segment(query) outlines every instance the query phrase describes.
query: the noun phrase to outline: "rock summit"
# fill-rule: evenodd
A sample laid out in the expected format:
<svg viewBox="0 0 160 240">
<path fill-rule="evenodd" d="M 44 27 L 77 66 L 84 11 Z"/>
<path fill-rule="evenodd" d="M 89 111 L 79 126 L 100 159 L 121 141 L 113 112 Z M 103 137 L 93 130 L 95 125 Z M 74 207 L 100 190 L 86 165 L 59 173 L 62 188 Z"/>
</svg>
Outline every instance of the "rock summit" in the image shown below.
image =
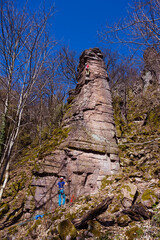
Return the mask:
<svg viewBox="0 0 160 240">
<path fill-rule="evenodd" d="M 50 197 L 54 196 L 56 186 L 52 186 L 59 176 L 64 176 L 68 184 L 67 188 L 69 197 L 73 196 L 87 195 L 97 193 L 101 185 L 101 180 L 107 175 L 115 174 L 119 169 L 119 165 L 118 148 L 116 140 L 115 128 L 111 96 L 111 92 L 109 86 L 109 79 L 106 70 L 105 65 L 101 51 L 97 48 L 93 48 L 84 51 L 80 57 L 80 61 L 78 67 L 78 82 L 76 88 L 70 91 L 68 101 L 68 107 L 64 115 L 62 124 L 64 128 L 68 129 L 68 137 L 60 144 L 59 148 L 50 155 L 45 157 L 43 167 L 44 168 L 40 170 L 42 178 L 34 180 L 34 185 L 37 186 L 35 196 L 37 200 L 42 203 Z M 49 189 L 53 188 L 50 192 Z"/>
</svg>

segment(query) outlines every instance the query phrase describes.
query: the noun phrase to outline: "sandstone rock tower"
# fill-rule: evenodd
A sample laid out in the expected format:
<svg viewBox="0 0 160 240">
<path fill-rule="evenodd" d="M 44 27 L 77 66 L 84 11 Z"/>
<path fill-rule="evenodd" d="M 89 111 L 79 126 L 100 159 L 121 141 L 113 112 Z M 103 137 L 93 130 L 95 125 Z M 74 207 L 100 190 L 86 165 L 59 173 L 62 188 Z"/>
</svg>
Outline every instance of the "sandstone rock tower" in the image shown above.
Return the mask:
<svg viewBox="0 0 160 240">
<path fill-rule="evenodd" d="M 46 178 L 47 182 L 46 186 L 43 189 L 40 185 L 45 185 L 42 179 L 37 181 L 37 199 L 39 194 L 42 196 L 46 193 L 49 186 L 61 175 L 65 177 L 69 184 L 69 195 L 73 194 L 77 196 L 85 194 L 93 194 L 97 192 L 101 184 L 103 177 L 107 175 L 117 173 L 119 166 L 118 148 L 116 141 L 113 113 L 110 89 L 108 82 L 108 77 L 106 71 L 102 53 L 98 48 L 92 48 L 94 49 L 85 50 L 80 57 L 80 62 L 78 68 L 78 83 L 75 90 L 70 91 L 70 95 L 68 100 L 69 106 L 64 116 L 63 123 L 63 128 L 69 128 L 70 130 L 67 138 L 52 155 L 45 157 L 45 163 L 43 171 L 50 173 Z M 89 76 L 86 76 L 86 64 L 89 64 Z"/>
</svg>

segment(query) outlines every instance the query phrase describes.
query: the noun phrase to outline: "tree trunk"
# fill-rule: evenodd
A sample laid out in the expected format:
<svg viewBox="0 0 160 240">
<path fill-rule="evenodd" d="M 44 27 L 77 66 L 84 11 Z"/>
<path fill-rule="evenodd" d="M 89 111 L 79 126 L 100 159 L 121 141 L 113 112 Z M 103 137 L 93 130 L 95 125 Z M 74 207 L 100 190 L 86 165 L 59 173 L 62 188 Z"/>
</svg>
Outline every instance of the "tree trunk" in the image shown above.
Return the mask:
<svg viewBox="0 0 160 240">
<path fill-rule="evenodd" d="M 108 206 L 111 204 L 114 197 L 109 197 L 107 198 L 95 208 L 91 210 L 90 210 L 79 219 L 75 219 L 73 220 L 73 224 L 74 224 L 76 228 L 83 228 L 83 227 L 89 219 L 90 220 L 91 220 L 95 218 L 107 210 Z"/>
<path fill-rule="evenodd" d="M 5 178 L 2 186 L 0 192 L 0 201 L 2 198 L 3 192 L 6 186 L 9 176 L 9 162 L 8 162 L 5 173 Z"/>
</svg>

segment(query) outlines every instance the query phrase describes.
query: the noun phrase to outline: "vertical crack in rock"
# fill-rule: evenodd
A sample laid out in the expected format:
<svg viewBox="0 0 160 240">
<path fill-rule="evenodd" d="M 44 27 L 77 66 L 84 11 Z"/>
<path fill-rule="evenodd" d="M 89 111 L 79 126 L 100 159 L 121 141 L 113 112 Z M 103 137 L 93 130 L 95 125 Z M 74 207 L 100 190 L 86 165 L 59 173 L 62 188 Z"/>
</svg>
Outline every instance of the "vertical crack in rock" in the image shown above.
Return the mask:
<svg viewBox="0 0 160 240">
<path fill-rule="evenodd" d="M 55 152 L 53 152 L 51 156 L 45 157 L 44 172 L 52 173 L 53 177 L 49 175 L 40 180 L 37 180 L 37 186 L 39 186 L 38 181 L 44 186 L 43 179 L 46 184 L 45 189 L 46 195 L 43 200 L 39 198 L 42 194 L 42 188 L 36 189 L 36 200 L 40 200 L 41 204 L 45 201 L 52 201 L 55 197 L 55 192 L 57 192 L 57 187 L 52 184 L 57 180 L 56 176 L 64 176 L 68 182 L 68 197 L 75 196 L 92 194 L 97 193 L 101 183 L 101 181 L 105 175 L 114 174 L 119 170 L 119 164 L 118 149 L 116 141 L 111 95 L 108 80 L 108 76 L 106 72 L 105 65 L 101 51 L 97 48 L 86 50 L 81 54 L 78 70 L 78 82 L 75 90 L 70 91 L 68 101 L 70 106 L 63 118 L 63 127 L 71 129 L 68 136 Z M 47 192 L 49 188 L 52 188 L 53 195 L 47 196 Z M 86 64 L 89 64 L 89 76 L 86 76 Z"/>
</svg>

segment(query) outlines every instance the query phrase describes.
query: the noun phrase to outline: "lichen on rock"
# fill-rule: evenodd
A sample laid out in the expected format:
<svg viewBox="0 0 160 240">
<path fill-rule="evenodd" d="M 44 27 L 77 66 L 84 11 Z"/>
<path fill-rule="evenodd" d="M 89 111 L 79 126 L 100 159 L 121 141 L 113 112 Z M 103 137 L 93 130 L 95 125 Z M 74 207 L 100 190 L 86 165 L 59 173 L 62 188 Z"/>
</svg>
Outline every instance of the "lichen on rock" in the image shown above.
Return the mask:
<svg viewBox="0 0 160 240">
<path fill-rule="evenodd" d="M 143 204 L 148 208 L 152 208 L 153 205 L 158 202 L 158 198 L 154 192 L 154 191 L 150 189 L 146 189 L 143 193 L 141 199 Z"/>
</svg>

